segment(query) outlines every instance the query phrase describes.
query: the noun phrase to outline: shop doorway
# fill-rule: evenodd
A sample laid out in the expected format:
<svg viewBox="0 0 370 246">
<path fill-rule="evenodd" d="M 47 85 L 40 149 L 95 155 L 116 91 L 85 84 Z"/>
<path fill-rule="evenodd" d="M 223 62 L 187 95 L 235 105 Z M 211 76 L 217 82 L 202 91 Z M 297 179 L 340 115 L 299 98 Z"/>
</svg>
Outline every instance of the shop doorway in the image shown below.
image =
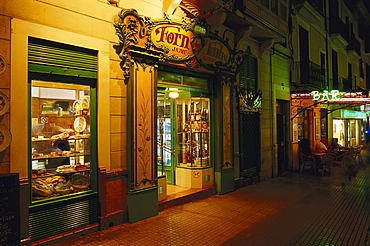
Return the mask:
<svg viewBox="0 0 370 246">
<path fill-rule="evenodd" d="M 261 168 L 260 145 L 260 117 L 259 113 L 249 112 L 240 112 L 240 129 L 239 133 L 240 147 L 240 176 L 244 178 L 258 177 Z"/>
<path fill-rule="evenodd" d="M 171 77 L 168 73 L 159 73 L 159 80 L 157 84 L 157 117 L 156 121 L 157 137 L 157 178 L 166 179 L 166 184 L 167 200 L 169 195 L 180 194 L 189 194 L 189 190 L 193 190 L 205 188 L 213 185 L 213 173 L 211 165 L 210 124 L 211 99 L 207 80 L 194 78 L 190 80 L 194 86 L 185 86 L 186 80 L 184 75 L 181 80 L 182 85 L 171 83 L 171 79 L 181 77 L 181 75 Z M 198 85 L 196 88 L 194 84 Z"/>
<path fill-rule="evenodd" d="M 280 100 L 277 100 L 277 104 L 276 102 L 277 108 L 276 107 L 277 115 L 277 129 L 277 138 L 278 150 L 277 148 L 278 154 L 278 175 L 280 175 L 284 173 L 288 168 L 287 148 L 288 146 L 287 142 L 289 138 L 288 133 L 288 127 L 287 123 L 289 122 L 287 117 L 288 113 L 288 106 L 289 106 L 288 102 Z"/>
</svg>

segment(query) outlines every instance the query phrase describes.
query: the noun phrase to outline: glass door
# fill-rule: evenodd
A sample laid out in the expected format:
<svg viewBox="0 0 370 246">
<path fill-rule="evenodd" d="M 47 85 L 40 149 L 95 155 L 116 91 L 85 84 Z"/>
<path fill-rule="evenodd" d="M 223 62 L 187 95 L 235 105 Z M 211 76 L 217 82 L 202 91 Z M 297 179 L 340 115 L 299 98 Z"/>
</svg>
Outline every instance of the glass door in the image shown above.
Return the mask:
<svg viewBox="0 0 370 246">
<path fill-rule="evenodd" d="M 175 184 L 175 169 L 173 141 L 174 141 L 173 133 L 172 128 L 174 123 L 172 111 L 174 110 L 173 104 L 173 100 L 166 97 L 166 93 L 164 92 L 158 91 L 157 96 L 157 159 L 157 164 L 158 176 L 167 176 L 167 184 Z"/>
</svg>

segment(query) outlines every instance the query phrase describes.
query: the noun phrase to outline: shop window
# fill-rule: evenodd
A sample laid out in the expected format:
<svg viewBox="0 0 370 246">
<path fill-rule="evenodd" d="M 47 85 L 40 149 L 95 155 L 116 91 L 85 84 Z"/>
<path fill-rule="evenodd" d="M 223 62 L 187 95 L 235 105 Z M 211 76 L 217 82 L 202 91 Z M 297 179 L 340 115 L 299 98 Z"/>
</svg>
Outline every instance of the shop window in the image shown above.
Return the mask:
<svg viewBox="0 0 370 246">
<path fill-rule="evenodd" d="M 93 176 L 91 171 L 96 169 L 89 163 L 96 163 L 96 153 L 92 149 L 90 138 L 91 128 L 95 129 L 94 121 L 90 117 L 95 115 L 91 102 L 95 100 L 95 89 L 97 74 L 97 51 L 42 39 L 28 37 L 28 67 L 30 82 L 30 165 L 29 170 L 31 183 L 31 198 L 33 202 L 46 200 L 93 190 L 96 190 L 96 186 L 91 180 Z"/>
<path fill-rule="evenodd" d="M 178 99 L 176 103 L 177 109 L 177 148 L 178 152 L 177 159 L 177 165 L 191 167 L 205 167 L 210 165 L 209 154 L 209 131 L 210 127 L 209 122 L 209 112 L 210 108 L 209 105 L 210 101 L 209 98 L 194 97 L 190 98 Z"/>
<path fill-rule="evenodd" d="M 90 170 L 90 87 L 82 85 L 33 80 L 31 82 L 31 149 L 32 157 L 31 161 L 32 185 L 32 200 L 37 201 L 60 196 L 83 192 L 91 189 Z"/>
</svg>

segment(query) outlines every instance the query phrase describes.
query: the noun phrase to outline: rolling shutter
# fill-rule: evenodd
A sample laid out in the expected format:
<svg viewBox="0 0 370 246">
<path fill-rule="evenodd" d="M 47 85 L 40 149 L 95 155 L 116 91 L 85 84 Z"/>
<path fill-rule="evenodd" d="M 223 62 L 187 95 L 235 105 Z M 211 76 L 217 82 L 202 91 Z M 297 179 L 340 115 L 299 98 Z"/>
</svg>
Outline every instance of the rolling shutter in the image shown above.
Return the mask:
<svg viewBox="0 0 370 246">
<path fill-rule="evenodd" d="M 28 46 L 28 70 L 31 72 L 45 73 L 50 74 L 63 75 L 86 78 L 97 78 L 97 52 L 87 49 L 58 43 L 34 38 L 30 38 Z"/>
</svg>

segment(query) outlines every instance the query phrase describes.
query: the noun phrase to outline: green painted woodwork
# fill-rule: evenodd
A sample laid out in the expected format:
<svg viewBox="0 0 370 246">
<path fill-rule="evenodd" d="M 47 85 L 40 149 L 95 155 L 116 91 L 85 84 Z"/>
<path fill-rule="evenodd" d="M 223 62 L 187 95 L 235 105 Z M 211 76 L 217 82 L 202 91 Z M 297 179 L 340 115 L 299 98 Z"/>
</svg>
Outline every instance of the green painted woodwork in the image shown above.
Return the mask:
<svg viewBox="0 0 370 246">
<path fill-rule="evenodd" d="M 77 196 L 75 195 L 65 198 L 57 203 L 53 202 L 48 202 L 36 205 L 30 206 L 29 223 L 29 234 L 31 241 L 35 241 L 75 229 L 85 226 L 93 224 L 98 222 L 98 194 L 90 192 Z"/>
<path fill-rule="evenodd" d="M 30 38 L 28 48 L 28 69 L 30 72 L 34 72 L 51 74 L 64 75 L 76 77 L 93 78 L 97 78 L 97 70 L 98 64 L 97 57 L 97 53 L 93 51 L 73 46 L 69 46 L 54 42 L 34 38 Z"/>
<path fill-rule="evenodd" d="M 152 187 L 148 189 L 138 190 L 136 192 L 127 194 L 128 216 L 128 222 L 133 223 L 151 217 L 158 215 L 158 187 Z"/>
<path fill-rule="evenodd" d="M 234 168 L 226 168 L 228 169 L 223 169 L 219 172 L 215 172 L 215 176 L 216 190 L 218 194 L 224 194 L 235 190 L 234 173 Z"/>
<path fill-rule="evenodd" d="M 31 241 L 35 241 L 89 225 L 98 223 L 98 208 L 99 204 L 98 200 L 97 155 L 97 114 L 96 103 L 97 53 L 86 49 L 34 38 L 28 40 L 35 43 L 30 43 L 29 47 L 28 68 L 29 71 L 28 76 L 28 121 L 31 122 L 31 80 L 38 80 L 52 82 L 71 83 L 91 86 L 90 87 L 90 172 L 91 190 L 32 202 L 32 186 L 29 184 L 29 230 Z M 31 159 L 31 138 L 29 135 L 28 140 L 29 180 L 32 180 Z M 27 125 L 29 134 L 31 133 L 31 123 Z"/>
</svg>

